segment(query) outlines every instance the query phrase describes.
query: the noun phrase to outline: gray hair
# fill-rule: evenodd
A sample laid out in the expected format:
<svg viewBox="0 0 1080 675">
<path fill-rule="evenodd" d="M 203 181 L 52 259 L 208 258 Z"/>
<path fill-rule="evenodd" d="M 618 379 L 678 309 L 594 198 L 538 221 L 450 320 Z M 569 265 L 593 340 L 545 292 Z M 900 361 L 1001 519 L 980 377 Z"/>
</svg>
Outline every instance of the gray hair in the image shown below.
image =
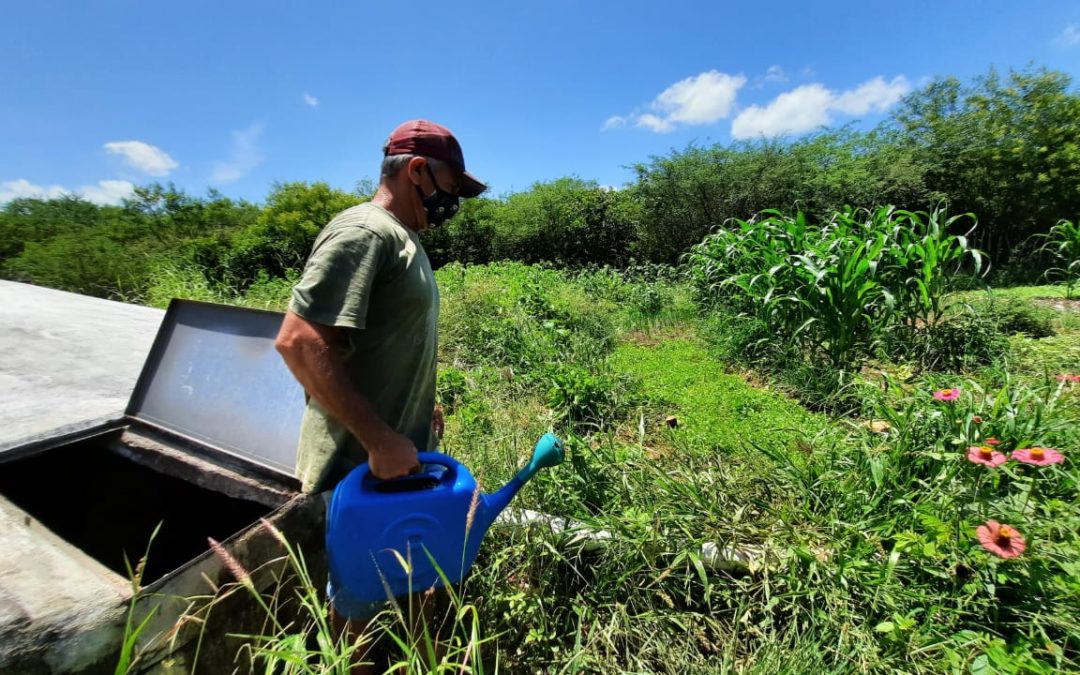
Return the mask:
<svg viewBox="0 0 1080 675">
<path fill-rule="evenodd" d="M 397 155 L 384 155 L 381 166 L 380 179 L 383 180 L 394 177 L 408 164 L 410 160 L 420 155 L 408 154 L 401 154 Z M 425 157 L 426 161 L 433 171 L 437 171 L 443 163 L 433 158 Z M 384 146 L 384 154 L 386 150 L 386 146 Z"/>
</svg>

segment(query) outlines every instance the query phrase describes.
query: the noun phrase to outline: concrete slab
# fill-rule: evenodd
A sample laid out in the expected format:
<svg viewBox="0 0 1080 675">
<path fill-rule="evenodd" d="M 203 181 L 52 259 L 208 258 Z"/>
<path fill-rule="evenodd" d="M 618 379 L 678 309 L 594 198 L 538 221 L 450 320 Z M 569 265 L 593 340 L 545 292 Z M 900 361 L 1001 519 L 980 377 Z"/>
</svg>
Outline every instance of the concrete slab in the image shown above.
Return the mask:
<svg viewBox="0 0 1080 675">
<path fill-rule="evenodd" d="M 122 303 L 14 282 L 0 280 L 0 451 L 29 442 L 45 434 L 54 435 L 58 429 L 76 429 L 122 415 L 164 314 L 163 310 Z"/>
</svg>

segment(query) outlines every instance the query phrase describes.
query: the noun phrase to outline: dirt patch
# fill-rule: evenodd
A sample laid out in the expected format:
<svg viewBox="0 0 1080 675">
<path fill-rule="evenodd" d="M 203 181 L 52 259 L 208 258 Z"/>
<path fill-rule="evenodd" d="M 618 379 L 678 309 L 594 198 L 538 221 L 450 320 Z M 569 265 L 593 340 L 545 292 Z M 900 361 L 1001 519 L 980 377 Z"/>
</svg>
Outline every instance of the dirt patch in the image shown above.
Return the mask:
<svg viewBox="0 0 1080 675">
<path fill-rule="evenodd" d="M 1057 297 L 1037 297 L 1031 299 L 1031 302 L 1036 305 L 1053 309 L 1058 311 L 1080 313 L 1080 299 L 1068 299 Z"/>
</svg>

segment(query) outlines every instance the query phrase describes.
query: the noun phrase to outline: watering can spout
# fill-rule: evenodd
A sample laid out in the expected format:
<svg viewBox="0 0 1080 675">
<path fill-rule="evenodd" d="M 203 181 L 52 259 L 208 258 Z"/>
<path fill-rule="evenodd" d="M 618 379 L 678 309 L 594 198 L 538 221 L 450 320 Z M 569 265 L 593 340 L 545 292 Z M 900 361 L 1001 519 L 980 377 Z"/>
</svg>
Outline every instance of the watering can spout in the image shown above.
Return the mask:
<svg viewBox="0 0 1080 675">
<path fill-rule="evenodd" d="M 524 484 L 534 476 L 539 469 L 557 466 L 564 460 L 564 450 L 562 441 L 552 433 L 548 433 L 541 437 L 535 446 L 529 463 L 518 472 L 513 479 L 493 494 L 484 494 L 480 496 L 480 504 L 476 514 L 476 525 L 481 536 L 491 526 L 498 514 L 502 512 Z"/>
</svg>

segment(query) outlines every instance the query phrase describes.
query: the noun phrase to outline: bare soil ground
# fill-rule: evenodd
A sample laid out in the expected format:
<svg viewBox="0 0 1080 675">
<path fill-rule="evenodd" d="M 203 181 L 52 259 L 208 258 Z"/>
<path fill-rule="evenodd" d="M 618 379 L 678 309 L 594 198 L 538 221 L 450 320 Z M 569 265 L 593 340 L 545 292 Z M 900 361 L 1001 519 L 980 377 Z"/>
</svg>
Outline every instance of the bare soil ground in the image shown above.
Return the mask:
<svg viewBox="0 0 1080 675">
<path fill-rule="evenodd" d="M 1033 303 L 1039 306 L 1046 307 L 1059 311 L 1080 312 L 1080 299 L 1068 299 L 1056 297 L 1038 297 L 1031 299 Z"/>
</svg>

